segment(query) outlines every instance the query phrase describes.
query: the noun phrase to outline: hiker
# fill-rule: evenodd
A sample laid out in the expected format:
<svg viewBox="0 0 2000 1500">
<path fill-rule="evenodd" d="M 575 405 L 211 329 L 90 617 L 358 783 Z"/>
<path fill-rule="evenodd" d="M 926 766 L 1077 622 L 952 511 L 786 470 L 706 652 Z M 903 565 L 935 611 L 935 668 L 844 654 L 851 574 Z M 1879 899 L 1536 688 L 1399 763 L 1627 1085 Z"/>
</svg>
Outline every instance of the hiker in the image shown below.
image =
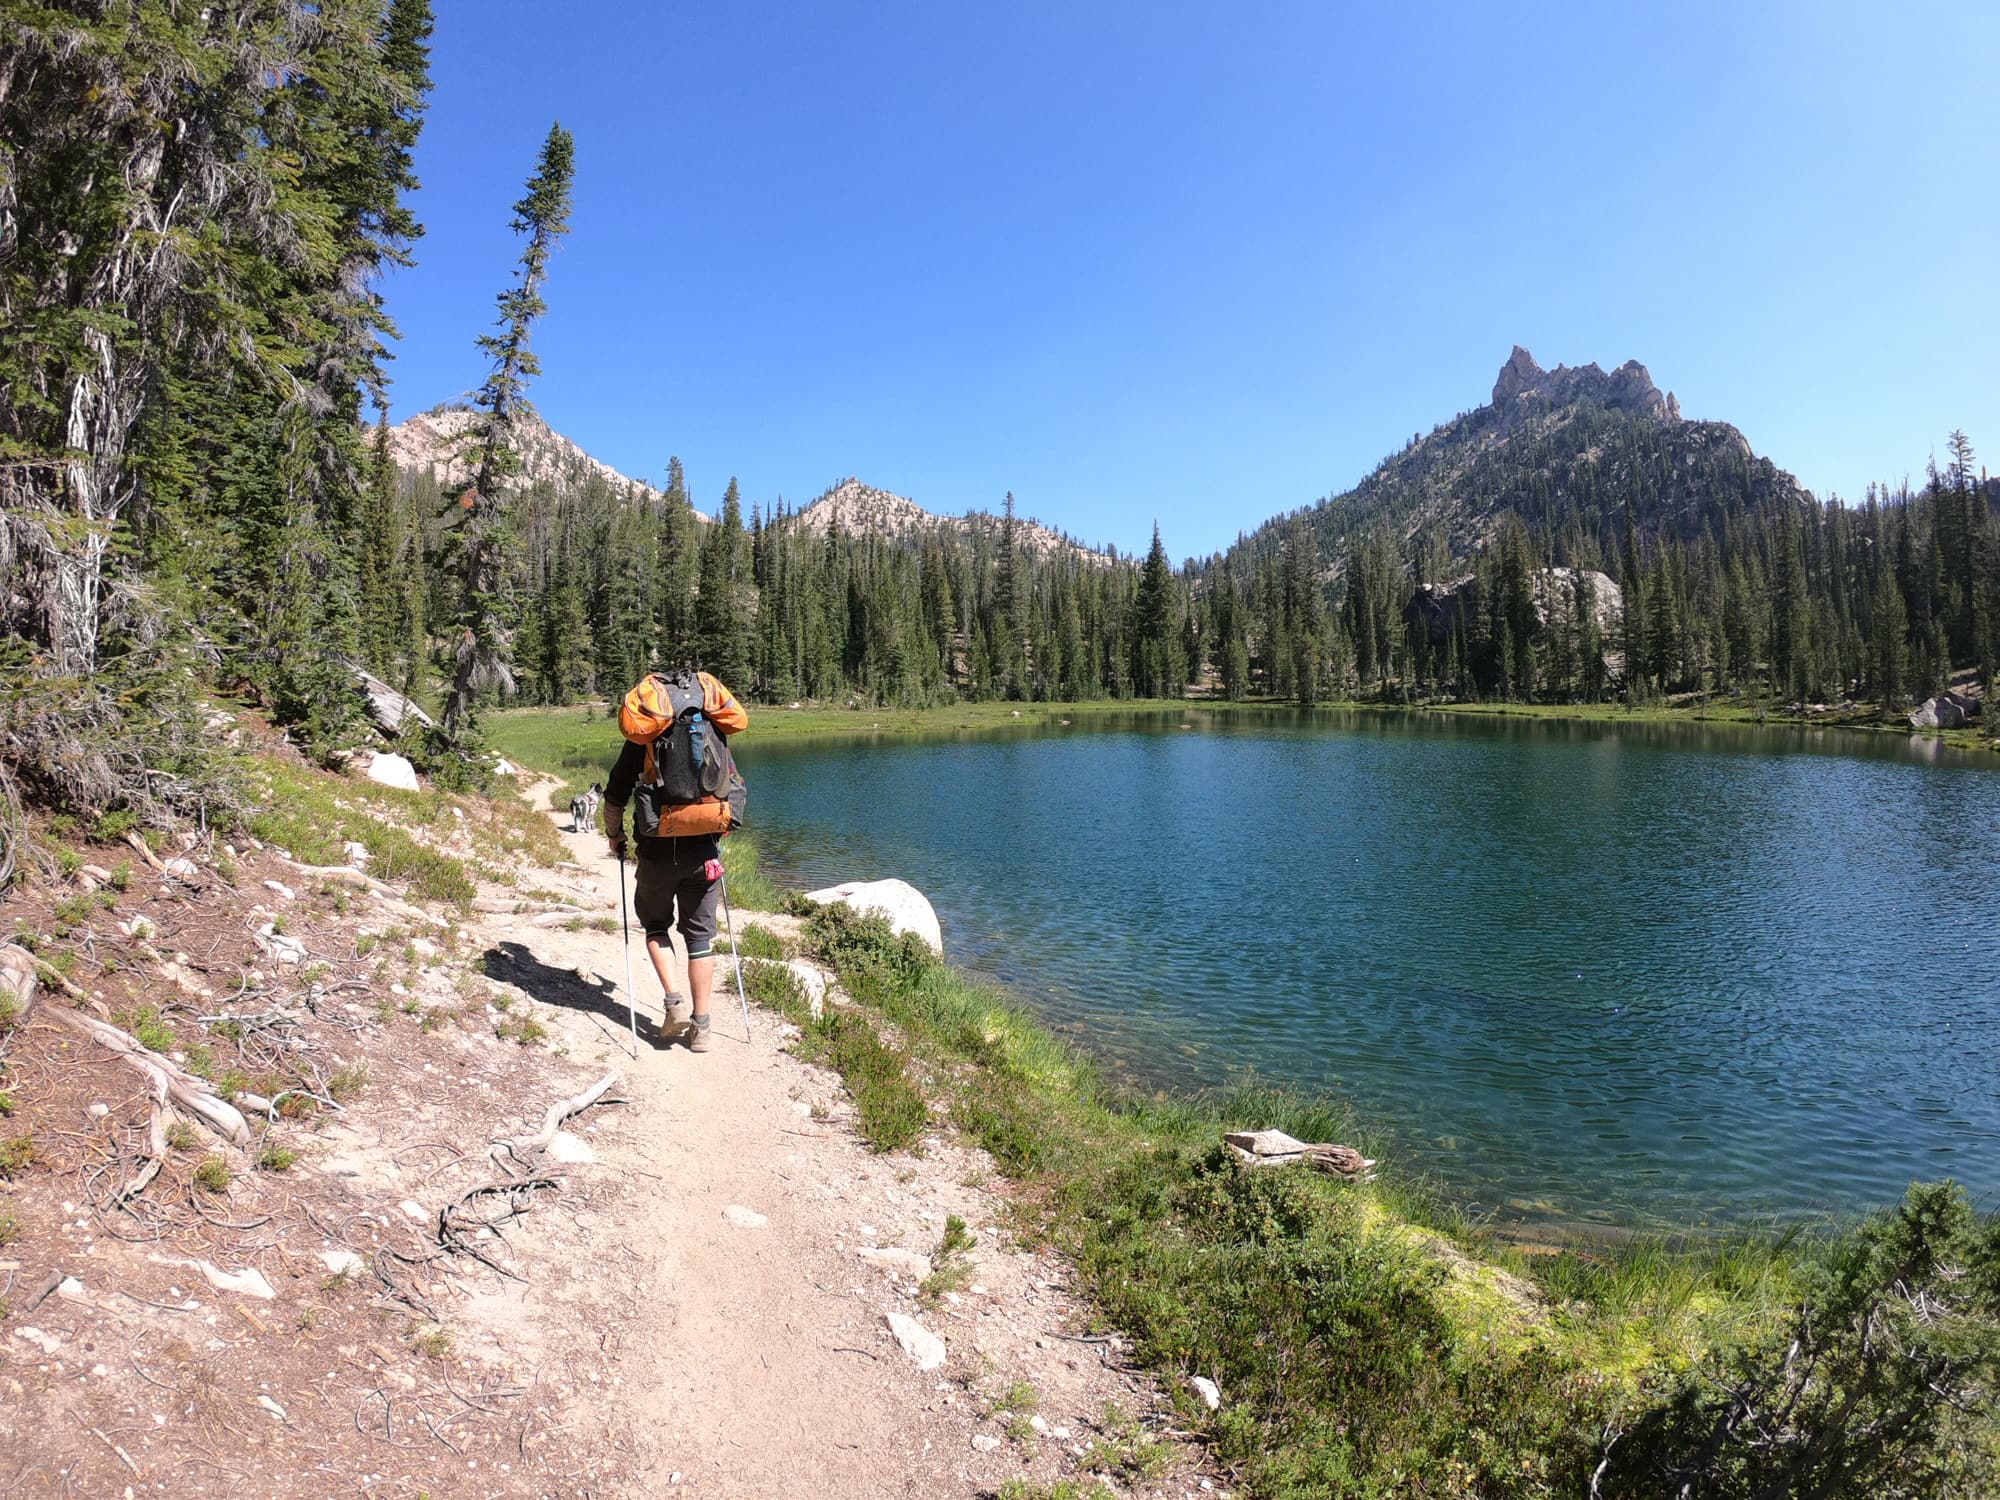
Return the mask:
<svg viewBox="0 0 2000 1500">
<path fill-rule="evenodd" d="M 636 841 L 634 911 L 644 931 L 647 952 L 666 995 L 667 1021 L 661 1031 L 680 1030 L 691 1052 L 708 1051 L 717 905 L 721 878 L 720 835 L 742 820 L 743 786 L 723 738 L 747 728 L 747 713 L 728 688 L 708 672 L 652 673 L 628 694 L 619 716 L 626 741 L 605 785 L 602 823 L 612 854 L 622 859 L 626 851 L 625 807 L 633 803 L 633 832 Z M 671 931 L 677 926 L 686 944 L 690 1010 L 682 1016 L 670 971 Z"/>
</svg>

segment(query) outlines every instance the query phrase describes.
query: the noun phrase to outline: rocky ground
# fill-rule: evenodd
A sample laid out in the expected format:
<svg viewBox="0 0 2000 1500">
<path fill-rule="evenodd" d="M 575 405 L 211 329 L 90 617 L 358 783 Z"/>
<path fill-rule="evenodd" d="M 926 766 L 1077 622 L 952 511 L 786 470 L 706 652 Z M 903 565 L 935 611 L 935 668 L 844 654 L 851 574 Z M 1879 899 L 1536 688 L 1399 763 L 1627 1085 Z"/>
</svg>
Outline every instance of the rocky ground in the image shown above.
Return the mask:
<svg viewBox="0 0 2000 1500">
<path fill-rule="evenodd" d="M 1008 1195 L 981 1152 L 935 1137 L 917 1155 L 875 1155 L 853 1134 L 840 1080 L 790 1056 L 787 1023 L 719 996 L 713 1049 L 699 1056 L 663 1037 L 642 953 L 639 1056 L 628 1050 L 617 892 L 600 839 L 572 835 L 568 863 L 480 890 L 481 913 L 429 913 L 353 875 L 303 870 L 275 848 L 238 847 L 230 882 L 195 864 L 73 872 L 65 886 L 13 894 L 0 913 L 42 958 L 11 950 L 16 987 L 38 991 L 1 1038 L 0 1391 L 12 1439 L 0 1453 L 0 1494 L 944 1496 L 1038 1493 L 1065 1481 L 1124 1494 L 1194 1495 L 1223 1489 L 1176 1440 L 1165 1404 L 1110 1337 L 1092 1334 L 1059 1257 L 1017 1242 Z M 160 1057 L 255 1099 L 237 1141 L 153 1102 Z M 158 1049 L 135 1061 L 106 1046 L 104 1023 Z M 64 976 L 46 960 L 83 951 Z M 737 913 L 780 932 L 784 917 Z"/>
</svg>

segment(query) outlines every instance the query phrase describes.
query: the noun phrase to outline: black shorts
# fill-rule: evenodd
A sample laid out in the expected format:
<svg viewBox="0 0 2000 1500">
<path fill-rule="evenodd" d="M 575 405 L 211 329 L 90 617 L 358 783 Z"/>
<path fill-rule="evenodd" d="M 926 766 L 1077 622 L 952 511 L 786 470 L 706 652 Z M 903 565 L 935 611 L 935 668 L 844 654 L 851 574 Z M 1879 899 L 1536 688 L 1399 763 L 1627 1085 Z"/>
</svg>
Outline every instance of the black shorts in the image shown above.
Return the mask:
<svg viewBox="0 0 2000 1500">
<path fill-rule="evenodd" d="M 675 926 L 682 934 L 690 960 L 712 954 L 720 883 L 709 880 L 703 870 L 708 859 L 717 857 L 717 842 L 711 838 L 691 838 L 680 840 L 638 840 L 633 909 L 648 938 L 664 944 Z"/>
</svg>

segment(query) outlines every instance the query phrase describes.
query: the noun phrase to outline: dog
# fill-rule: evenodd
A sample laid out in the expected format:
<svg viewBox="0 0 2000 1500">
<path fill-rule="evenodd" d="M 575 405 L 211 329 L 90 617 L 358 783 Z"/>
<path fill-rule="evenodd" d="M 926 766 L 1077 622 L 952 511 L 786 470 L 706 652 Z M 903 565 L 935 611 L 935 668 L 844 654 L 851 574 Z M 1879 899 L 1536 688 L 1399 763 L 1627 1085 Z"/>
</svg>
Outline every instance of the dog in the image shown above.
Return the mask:
<svg viewBox="0 0 2000 1500">
<path fill-rule="evenodd" d="M 571 831 L 577 833 L 585 832 L 595 823 L 601 800 L 601 786 L 594 782 L 585 793 L 572 798 L 570 806 L 571 816 Z"/>
</svg>

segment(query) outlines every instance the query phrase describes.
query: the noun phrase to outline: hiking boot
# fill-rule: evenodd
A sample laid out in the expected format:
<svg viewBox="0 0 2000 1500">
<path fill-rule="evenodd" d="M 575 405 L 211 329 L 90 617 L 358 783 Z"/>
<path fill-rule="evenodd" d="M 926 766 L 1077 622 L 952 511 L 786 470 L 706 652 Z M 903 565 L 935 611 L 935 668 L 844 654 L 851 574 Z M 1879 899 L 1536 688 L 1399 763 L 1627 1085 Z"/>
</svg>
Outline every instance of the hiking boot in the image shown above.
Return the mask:
<svg viewBox="0 0 2000 1500">
<path fill-rule="evenodd" d="M 680 994 L 667 994 L 664 1000 L 667 1027 L 677 1027 L 685 1025 L 692 1017 L 691 1002 L 687 996 Z"/>
<path fill-rule="evenodd" d="M 688 1050 L 695 1053 L 703 1053 L 709 1050 L 711 1030 L 711 1016 L 703 1015 L 692 1019 L 685 1027 L 683 1032 Z"/>
</svg>

